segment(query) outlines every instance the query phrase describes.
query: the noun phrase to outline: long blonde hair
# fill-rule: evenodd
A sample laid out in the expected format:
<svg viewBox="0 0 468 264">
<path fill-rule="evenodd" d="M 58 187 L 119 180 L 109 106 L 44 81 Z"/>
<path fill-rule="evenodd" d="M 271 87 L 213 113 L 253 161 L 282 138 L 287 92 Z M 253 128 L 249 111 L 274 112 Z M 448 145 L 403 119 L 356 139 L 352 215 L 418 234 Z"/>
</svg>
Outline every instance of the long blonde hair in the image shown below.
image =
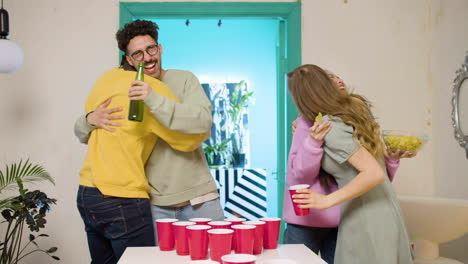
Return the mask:
<svg viewBox="0 0 468 264">
<path fill-rule="evenodd" d="M 323 69 L 315 65 L 307 64 L 297 68 L 292 72 L 288 73 L 288 89 L 292 96 L 297 107 L 306 120 L 312 123 L 320 111 L 324 115 L 329 115 L 339 117 L 344 123 L 353 127 L 353 139 L 358 142 L 375 157 L 378 161 L 382 162 L 384 153 L 384 145 L 381 138 L 380 126 L 375 120 L 369 108 L 371 104 L 363 97 L 356 94 L 350 94 L 337 86 Z"/>
</svg>

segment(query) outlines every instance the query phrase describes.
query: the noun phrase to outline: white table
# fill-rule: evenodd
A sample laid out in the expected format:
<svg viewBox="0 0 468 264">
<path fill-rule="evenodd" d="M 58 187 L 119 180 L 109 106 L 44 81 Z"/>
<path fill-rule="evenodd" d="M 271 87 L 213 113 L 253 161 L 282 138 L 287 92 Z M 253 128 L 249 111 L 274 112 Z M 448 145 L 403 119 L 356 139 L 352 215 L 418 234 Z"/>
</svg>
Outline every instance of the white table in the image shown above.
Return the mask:
<svg viewBox="0 0 468 264">
<path fill-rule="evenodd" d="M 125 251 L 118 263 L 121 264 L 141 264 L 150 263 L 173 264 L 187 264 L 190 260 L 190 256 L 178 256 L 175 251 L 160 251 L 158 247 L 128 247 Z M 257 255 L 257 260 L 256 264 L 262 264 L 262 260 L 275 259 L 288 259 L 296 261 L 299 264 L 327 264 L 322 259 L 304 245 L 300 244 L 283 244 L 274 250 L 265 250 L 261 255 Z"/>
</svg>

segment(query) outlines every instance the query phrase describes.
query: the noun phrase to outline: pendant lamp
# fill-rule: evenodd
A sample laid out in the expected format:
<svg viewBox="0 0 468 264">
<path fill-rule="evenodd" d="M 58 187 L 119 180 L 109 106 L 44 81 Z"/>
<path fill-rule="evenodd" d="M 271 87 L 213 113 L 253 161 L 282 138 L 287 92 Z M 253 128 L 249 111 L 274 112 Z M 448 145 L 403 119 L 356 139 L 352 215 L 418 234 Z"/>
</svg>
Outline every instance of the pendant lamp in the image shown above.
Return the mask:
<svg viewBox="0 0 468 264">
<path fill-rule="evenodd" d="M 17 44 L 17 43 L 7 38 L 9 34 L 9 19 L 8 12 L 3 7 L 3 0 L 1 1 L 0 16 L 0 73 L 11 73 L 16 71 L 21 65 L 23 61 L 23 54 L 21 48 Z"/>
</svg>

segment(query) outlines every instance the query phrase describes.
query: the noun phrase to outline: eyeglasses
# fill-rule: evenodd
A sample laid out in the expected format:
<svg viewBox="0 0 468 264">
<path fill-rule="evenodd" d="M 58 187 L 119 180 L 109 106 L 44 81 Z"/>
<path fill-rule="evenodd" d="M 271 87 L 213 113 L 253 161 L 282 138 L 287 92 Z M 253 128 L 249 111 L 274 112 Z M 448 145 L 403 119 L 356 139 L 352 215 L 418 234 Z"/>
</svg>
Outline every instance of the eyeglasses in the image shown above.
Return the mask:
<svg viewBox="0 0 468 264">
<path fill-rule="evenodd" d="M 159 45 L 157 44 L 153 44 L 155 45 L 151 45 L 146 48 L 146 53 L 151 56 L 152 56 L 156 55 L 159 51 Z M 140 50 L 137 50 L 130 55 L 134 60 L 138 61 L 142 61 L 144 58 L 144 51 Z"/>
</svg>

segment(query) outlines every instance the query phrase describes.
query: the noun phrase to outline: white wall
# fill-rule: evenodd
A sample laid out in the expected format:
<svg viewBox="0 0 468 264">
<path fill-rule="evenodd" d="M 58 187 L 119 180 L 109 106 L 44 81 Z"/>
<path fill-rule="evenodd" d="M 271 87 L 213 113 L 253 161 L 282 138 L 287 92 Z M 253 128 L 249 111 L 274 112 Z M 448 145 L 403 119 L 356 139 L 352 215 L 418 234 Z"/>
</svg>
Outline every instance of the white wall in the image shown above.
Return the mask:
<svg viewBox="0 0 468 264">
<path fill-rule="evenodd" d="M 452 121 L 450 117 L 452 109 L 451 104 L 451 97 L 455 72 L 463 62 L 463 54 L 468 48 L 467 20 L 468 8 L 468 1 L 458 0 L 456 1 L 443 1 L 434 5 L 433 11 L 434 15 L 433 40 L 433 59 L 431 67 L 434 88 L 432 101 L 433 109 L 433 137 L 438 139 L 434 141 L 433 161 L 434 159 L 433 169 L 435 176 L 435 196 L 454 198 L 468 199 L 468 161 L 465 156 L 465 152 L 454 139 L 454 133 L 451 127 Z M 468 233 L 464 237 L 441 246 L 441 254 L 451 256 L 468 264 Z"/>
<path fill-rule="evenodd" d="M 450 118 L 450 98 L 454 73 L 463 60 L 464 52 L 468 47 L 467 26 L 468 2 L 463 0 L 444 1 L 440 0 L 389 1 L 377 0 L 349 0 L 346 5 L 343 0 L 304 0 L 303 5 L 303 62 L 322 65 L 336 72 L 376 104 L 375 110 L 383 128 L 404 129 L 425 132 L 432 140 L 415 159 L 403 161 L 395 183 L 398 192 L 404 194 L 450 197 L 468 199 L 468 162 L 453 136 Z M 10 15 L 10 38 L 18 42 L 25 54 L 25 63 L 16 73 L 0 76 L 0 164 L 28 157 L 34 162 L 43 164 L 58 182 L 55 187 L 44 185 L 39 187 L 58 200 L 49 217 L 46 232 L 52 237 L 39 242 L 44 247 L 58 245 L 62 264 L 85 263 L 89 261 L 83 225 L 75 206 L 75 194 L 78 182 L 78 174 L 86 149 L 74 137 L 72 131 L 74 120 L 83 110 L 83 103 L 96 78 L 105 70 L 118 64 L 117 51 L 114 35 L 118 27 L 118 0 L 107 1 L 87 0 L 76 1 L 70 0 L 6 0 L 4 4 Z M 462 241 L 443 249 L 449 254 L 468 262 Z M 36 255 L 28 263 L 53 263 L 47 257 Z"/>
<path fill-rule="evenodd" d="M 116 65 L 118 51 L 113 37 L 118 27 L 118 1 L 100 1 L 21 0 L 17 1 L 4 1 L 5 8 L 10 12 L 10 38 L 16 41 L 23 49 L 25 59 L 21 68 L 13 74 L 0 75 L 0 108 L 1 114 L 0 147 L 0 162 L 3 168 L 4 162 L 30 157 L 32 161 L 43 164 L 56 180 L 56 187 L 45 185 L 41 188 L 50 196 L 58 199 L 58 205 L 54 207 L 47 219 L 46 231 L 51 237 L 37 242 L 44 248 L 59 246 L 57 254 L 63 260 L 59 263 L 87 263 L 89 258 L 83 224 L 76 208 L 76 192 L 78 184 L 78 173 L 82 163 L 86 148 L 75 139 L 73 133 L 73 124 L 78 115 L 84 111 L 83 104 L 91 87 L 102 71 Z M 34 254 L 25 263 L 54 263 L 52 259 L 40 254 Z"/>
<path fill-rule="evenodd" d="M 347 5 L 340 1 L 304 1 L 303 7 L 304 21 L 303 54 L 303 63 L 311 63 L 322 65 L 335 72 L 353 87 L 357 93 L 362 93 L 375 104 L 375 112 L 383 129 L 392 129 L 420 131 L 432 136 L 432 128 L 425 123 L 428 118 L 427 110 L 431 105 L 433 88 L 427 75 L 430 68 L 431 46 L 431 32 L 428 28 L 429 9 L 425 1 L 351 1 Z M 423 166 L 432 162 L 432 141 L 416 159 L 409 161 L 403 161 L 394 185 L 402 193 L 409 194 L 434 195 L 434 175 L 431 166 Z"/>
</svg>

